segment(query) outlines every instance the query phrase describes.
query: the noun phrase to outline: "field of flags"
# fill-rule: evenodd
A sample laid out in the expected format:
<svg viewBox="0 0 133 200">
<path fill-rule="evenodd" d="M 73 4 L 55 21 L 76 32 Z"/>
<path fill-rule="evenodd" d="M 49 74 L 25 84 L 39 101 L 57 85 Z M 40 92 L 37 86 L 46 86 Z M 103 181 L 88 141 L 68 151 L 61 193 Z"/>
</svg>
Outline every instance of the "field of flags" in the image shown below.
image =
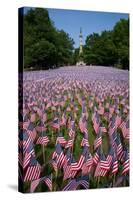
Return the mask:
<svg viewBox="0 0 133 200">
<path fill-rule="evenodd" d="M 20 74 L 20 80 L 19 89 L 19 146 L 18 150 L 19 156 L 19 182 L 23 192 L 65 191 L 83 189 L 120 187 L 129 186 L 129 96 L 129 72 L 109 67 L 87 66 L 82 67 L 64 67 L 54 70 L 27 72 Z"/>
</svg>

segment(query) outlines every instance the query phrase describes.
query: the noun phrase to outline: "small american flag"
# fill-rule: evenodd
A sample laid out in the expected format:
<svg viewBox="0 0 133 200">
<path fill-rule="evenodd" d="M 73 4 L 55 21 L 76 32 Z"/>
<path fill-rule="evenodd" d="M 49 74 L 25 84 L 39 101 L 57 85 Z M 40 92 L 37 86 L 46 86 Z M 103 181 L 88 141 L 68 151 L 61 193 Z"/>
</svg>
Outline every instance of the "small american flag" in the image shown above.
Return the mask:
<svg viewBox="0 0 133 200">
<path fill-rule="evenodd" d="M 27 113 L 24 117 L 22 124 L 23 128 L 23 129 L 27 129 L 30 123 L 30 121 L 28 116 Z"/>
<path fill-rule="evenodd" d="M 91 146 L 89 144 L 88 138 L 88 134 L 84 133 L 84 134 L 83 138 L 81 142 L 81 146 L 89 146 L 87 147 Z"/>
<path fill-rule="evenodd" d="M 111 135 L 115 132 L 117 128 L 116 127 L 116 118 L 114 116 L 110 119 L 109 130 L 109 135 Z"/>
<path fill-rule="evenodd" d="M 50 176 L 44 176 L 46 177 L 42 178 L 42 181 L 44 181 L 51 192 L 52 190 L 52 175 L 48 175 Z"/>
<path fill-rule="evenodd" d="M 33 143 L 31 142 L 26 150 L 25 154 L 24 152 L 23 155 L 23 168 L 25 169 L 30 162 L 31 157 L 34 156 L 35 156 L 34 148 L 33 147 Z"/>
<path fill-rule="evenodd" d="M 93 162 L 96 166 L 97 165 L 100 158 L 100 153 L 101 149 L 102 148 L 98 147 L 93 157 Z"/>
<path fill-rule="evenodd" d="M 96 168 L 95 172 L 94 177 L 105 176 L 107 173 L 109 169 L 109 167 L 106 159 L 103 153 L 101 153 L 100 158 L 100 160 Z"/>
<path fill-rule="evenodd" d="M 80 170 L 84 162 L 86 153 L 87 153 L 88 147 L 86 146 L 84 146 L 80 157 L 78 163 L 74 164 L 76 163 L 72 163 L 71 165 L 71 169 L 72 171 L 76 171 Z"/>
<path fill-rule="evenodd" d="M 40 144 L 46 146 L 47 146 L 47 145 L 49 141 L 49 139 L 45 132 L 44 131 L 38 134 L 40 134 L 40 135 L 37 140 L 36 143 L 36 144 Z"/>
<path fill-rule="evenodd" d="M 44 122 L 41 120 L 36 127 L 36 130 L 41 133 L 47 130 L 46 129 Z"/>
<path fill-rule="evenodd" d="M 41 167 L 37 160 L 36 161 L 35 157 L 32 156 L 30 160 L 30 162 L 26 171 L 25 177 L 24 178 L 24 182 L 29 181 L 35 180 L 39 178 L 40 176 L 41 171 Z"/>
<path fill-rule="evenodd" d="M 74 139 L 72 136 L 67 142 L 65 146 L 65 148 L 73 147 Z"/>
<path fill-rule="evenodd" d="M 57 130 L 61 129 L 60 128 L 59 118 L 56 117 L 56 119 L 55 117 L 51 124 L 51 127 Z"/>
<path fill-rule="evenodd" d="M 90 153 L 89 154 L 89 150 L 88 153 L 86 155 L 82 168 L 82 175 L 88 174 L 90 172 L 93 165 L 93 159 Z"/>
<path fill-rule="evenodd" d="M 62 126 L 66 126 L 67 119 L 66 118 L 66 114 L 67 113 L 63 112 L 60 124 Z"/>
<path fill-rule="evenodd" d="M 76 180 L 77 179 L 73 179 L 63 188 L 63 192 L 64 191 L 74 190 L 77 185 Z"/>
<path fill-rule="evenodd" d="M 37 133 L 36 132 L 36 128 L 35 130 L 34 125 L 31 121 L 27 129 L 27 132 L 32 141 L 34 141 L 36 137 Z"/>
<path fill-rule="evenodd" d="M 102 134 L 100 130 L 99 133 L 98 133 L 96 138 L 94 142 L 94 149 L 98 149 L 97 148 L 102 145 Z"/>
<path fill-rule="evenodd" d="M 96 133 L 96 135 L 99 131 L 100 124 L 100 120 L 99 115 L 96 111 L 93 115 L 92 119 L 93 123 L 93 127 Z"/>
<path fill-rule="evenodd" d="M 72 121 L 71 120 L 70 127 L 69 133 L 68 133 L 70 137 L 74 137 L 75 135 L 75 123 L 76 122 Z"/>
<path fill-rule="evenodd" d="M 125 152 L 124 159 L 124 161 L 122 165 L 122 175 L 124 175 L 129 172 L 129 153 L 127 149 Z"/>
<path fill-rule="evenodd" d="M 127 121 L 123 123 L 121 127 L 123 135 L 123 136 L 125 139 L 129 139 L 129 120 L 125 120 Z"/>
<path fill-rule="evenodd" d="M 55 158 L 53 159 L 49 162 L 52 166 L 55 171 L 56 173 L 58 169 L 57 163 L 57 159 Z"/>
<path fill-rule="evenodd" d="M 123 148 L 119 134 L 117 134 L 117 137 L 115 141 L 116 147 L 116 154 L 119 159 L 123 153 Z"/>
<path fill-rule="evenodd" d="M 89 180 L 87 174 L 86 176 L 78 177 L 76 181 L 77 184 L 76 188 L 81 185 L 83 188 L 88 189 L 89 189 Z"/>
<path fill-rule="evenodd" d="M 71 180 L 63 189 L 63 191 L 65 191 L 74 190 L 78 188 L 79 185 L 80 187 L 80 184 L 83 188 L 88 189 L 89 187 L 89 181 L 87 176 L 81 176 L 83 177 L 78 177 L 76 180 L 76 178 Z"/>
<path fill-rule="evenodd" d="M 65 159 L 65 157 L 60 144 L 58 143 L 57 142 L 55 150 L 52 156 L 52 159 L 56 158 L 57 160 L 57 164 L 58 168 L 61 168 L 63 166 Z"/>
<path fill-rule="evenodd" d="M 86 116 L 82 117 L 82 115 L 79 121 L 79 127 L 81 132 L 84 133 L 88 134 L 87 125 Z"/>
<path fill-rule="evenodd" d="M 56 144 L 59 143 L 63 146 L 65 146 L 67 142 L 65 138 L 64 137 L 60 131 L 56 140 Z"/>
<path fill-rule="evenodd" d="M 119 164 L 115 153 L 114 153 L 112 166 L 111 171 L 112 175 L 116 174 L 118 172 Z"/>
</svg>

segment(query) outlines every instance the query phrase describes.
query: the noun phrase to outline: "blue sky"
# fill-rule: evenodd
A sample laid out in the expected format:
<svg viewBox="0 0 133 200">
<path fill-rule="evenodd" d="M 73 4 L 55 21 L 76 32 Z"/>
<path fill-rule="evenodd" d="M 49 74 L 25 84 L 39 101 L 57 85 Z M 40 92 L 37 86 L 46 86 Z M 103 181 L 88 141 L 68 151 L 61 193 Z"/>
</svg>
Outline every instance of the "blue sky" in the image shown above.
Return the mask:
<svg viewBox="0 0 133 200">
<path fill-rule="evenodd" d="M 86 36 L 94 32 L 99 33 L 100 33 L 104 30 L 112 30 L 114 26 L 121 18 L 128 19 L 129 15 L 124 13 L 117 13 L 89 11 L 84 11 L 70 10 L 52 9 L 48 9 L 50 17 L 54 23 L 55 27 L 60 30 L 61 29 L 62 29 L 66 32 L 69 33 L 70 37 L 74 39 L 75 45 L 73 46 L 78 47 L 79 45 L 79 35 L 80 27 L 82 27 L 83 37 L 84 42 L 85 42 Z"/>
</svg>

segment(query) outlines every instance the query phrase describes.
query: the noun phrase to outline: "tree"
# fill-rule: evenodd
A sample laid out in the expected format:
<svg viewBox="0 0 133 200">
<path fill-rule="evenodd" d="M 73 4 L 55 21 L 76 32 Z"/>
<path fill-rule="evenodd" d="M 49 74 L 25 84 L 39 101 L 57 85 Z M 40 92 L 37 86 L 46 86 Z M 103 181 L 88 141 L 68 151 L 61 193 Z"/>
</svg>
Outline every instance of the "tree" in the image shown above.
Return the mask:
<svg viewBox="0 0 133 200">
<path fill-rule="evenodd" d="M 87 36 L 87 37 L 84 49 L 84 59 L 85 63 L 90 64 L 98 65 L 113 66 L 119 67 L 125 69 L 129 69 L 129 20 L 121 19 L 114 27 L 112 31 L 103 31 L 101 34 L 95 33 L 92 34 Z"/>
<path fill-rule="evenodd" d="M 121 65 L 123 69 L 129 69 L 129 18 L 128 20 L 122 19 L 115 25 L 115 26 L 113 30 L 113 41 L 115 45 L 117 52 L 117 60 Z"/>
<path fill-rule="evenodd" d="M 62 30 L 60 30 L 60 31 L 55 28 L 54 24 L 50 18 L 47 9 L 37 8 L 35 9 L 30 9 L 24 16 L 24 67 L 27 68 L 33 67 L 31 68 L 36 69 L 46 69 L 60 66 L 61 65 L 66 65 L 72 62 L 73 46 L 74 42 L 73 41 L 69 36 L 69 35 Z"/>
</svg>

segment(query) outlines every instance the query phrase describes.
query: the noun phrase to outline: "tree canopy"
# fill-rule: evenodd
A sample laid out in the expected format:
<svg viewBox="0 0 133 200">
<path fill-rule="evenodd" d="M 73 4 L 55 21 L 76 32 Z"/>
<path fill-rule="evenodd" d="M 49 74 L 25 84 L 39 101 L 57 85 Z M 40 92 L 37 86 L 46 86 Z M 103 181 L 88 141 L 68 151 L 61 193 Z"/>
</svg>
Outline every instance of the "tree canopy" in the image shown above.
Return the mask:
<svg viewBox="0 0 133 200">
<path fill-rule="evenodd" d="M 24 67 L 27 68 L 33 67 L 31 68 L 36 69 L 45 69 L 71 64 L 72 60 L 73 46 L 74 42 L 69 36 L 69 35 L 62 30 L 57 30 L 54 25 L 50 18 L 47 9 L 37 8 L 35 9 L 30 9 L 24 16 Z"/>
<path fill-rule="evenodd" d="M 124 69 L 129 69 L 129 20 L 122 19 L 118 22 L 117 22 L 112 31 L 104 31 L 100 33 L 102 34 L 94 33 L 92 34 L 87 36 L 84 48 L 84 61 L 88 64 L 102 65 L 109 66 L 115 66 Z"/>
</svg>

